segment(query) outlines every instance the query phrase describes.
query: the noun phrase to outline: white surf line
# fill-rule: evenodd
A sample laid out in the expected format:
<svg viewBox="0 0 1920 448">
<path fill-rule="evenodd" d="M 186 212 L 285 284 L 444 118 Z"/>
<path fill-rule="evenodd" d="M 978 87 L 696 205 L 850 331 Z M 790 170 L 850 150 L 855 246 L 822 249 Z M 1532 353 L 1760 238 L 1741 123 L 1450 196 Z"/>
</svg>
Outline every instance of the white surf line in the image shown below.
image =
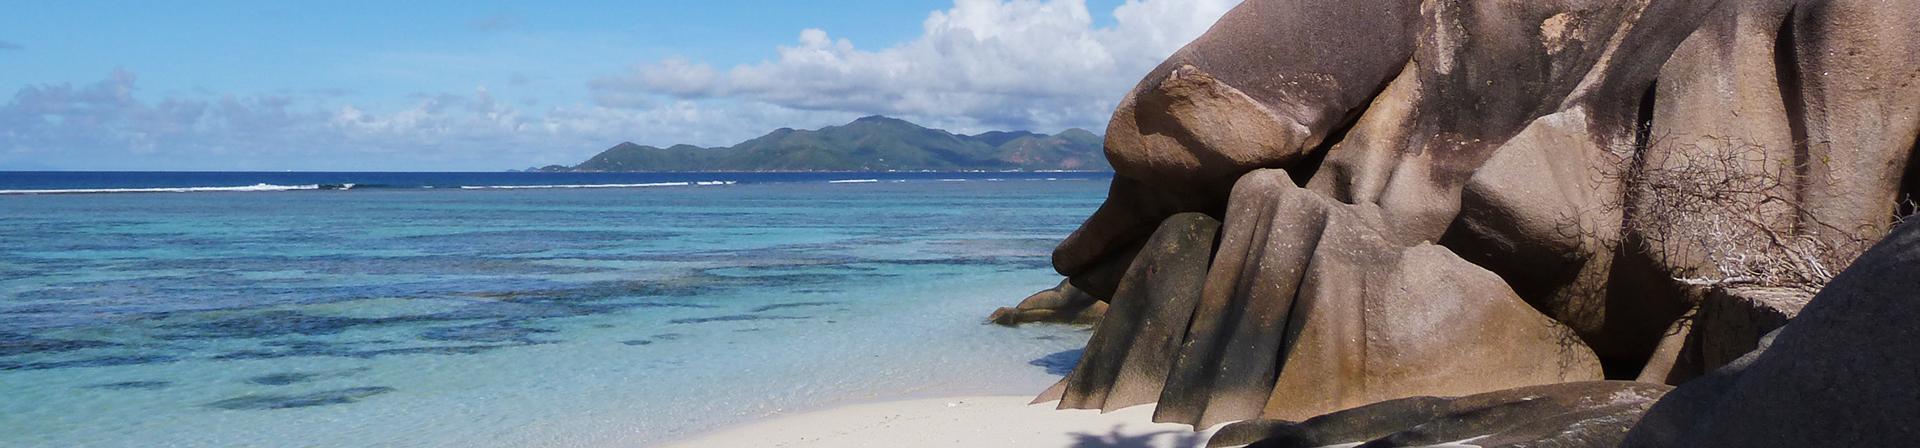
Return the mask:
<svg viewBox="0 0 1920 448">
<path fill-rule="evenodd" d="M 490 186 L 461 186 L 460 189 L 475 190 L 484 190 L 499 189 L 506 190 L 529 189 L 576 189 L 599 188 L 639 188 L 662 187 L 695 186 L 714 186 L 735 185 L 739 181 L 698 181 L 694 182 L 670 182 L 627 184 L 579 184 L 557 185 L 512 185 Z"/>
<path fill-rule="evenodd" d="M 664 182 L 662 183 L 618 184 L 593 184 L 571 185 L 513 185 L 491 186 L 461 186 L 460 189 L 475 190 L 501 189 L 505 190 L 528 189 L 573 189 L 596 188 L 638 188 L 684 186 L 692 186 L 692 182 Z"/>
<path fill-rule="evenodd" d="M 877 179 L 851 179 L 847 180 L 831 180 L 827 183 L 834 184 L 844 184 L 867 183 L 877 183 L 880 181 Z"/>
<path fill-rule="evenodd" d="M 56 189 L 34 190 L 0 190 L 0 195 L 62 194 L 94 194 L 117 193 L 184 193 L 207 192 L 266 192 L 289 191 L 320 190 L 321 186 L 317 184 L 301 185 L 277 185 L 261 183 L 250 186 L 230 187 L 177 187 L 143 188 L 95 189 Z"/>
</svg>

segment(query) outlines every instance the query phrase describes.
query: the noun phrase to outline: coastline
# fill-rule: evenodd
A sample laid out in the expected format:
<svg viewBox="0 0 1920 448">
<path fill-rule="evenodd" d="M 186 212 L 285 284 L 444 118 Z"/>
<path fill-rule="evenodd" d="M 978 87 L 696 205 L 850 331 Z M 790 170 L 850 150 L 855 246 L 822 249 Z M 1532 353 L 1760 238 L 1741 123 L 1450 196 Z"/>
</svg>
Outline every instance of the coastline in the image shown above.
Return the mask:
<svg viewBox="0 0 1920 448">
<path fill-rule="evenodd" d="M 1194 432 L 1187 425 L 1151 423 L 1152 405 L 1137 406 L 1104 414 L 1096 410 L 1055 410 L 1056 401 L 1031 405 L 1029 396 L 965 396 L 854 404 L 813 411 L 774 416 L 656 445 L 669 448 L 686 448 L 720 446 L 756 446 L 798 448 L 907 447 L 981 447 L 1168 448 L 1203 447 L 1213 431 Z"/>
</svg>

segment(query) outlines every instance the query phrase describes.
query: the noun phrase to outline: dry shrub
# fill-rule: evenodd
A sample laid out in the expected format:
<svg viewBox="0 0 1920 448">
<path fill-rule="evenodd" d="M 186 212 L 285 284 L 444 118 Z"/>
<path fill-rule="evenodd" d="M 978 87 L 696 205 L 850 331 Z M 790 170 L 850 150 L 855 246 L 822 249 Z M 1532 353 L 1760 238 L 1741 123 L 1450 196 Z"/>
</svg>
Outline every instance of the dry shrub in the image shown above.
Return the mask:
<svg viewBox="0 0 1920 448">
<path fill-rule="evenodd" d="M 1649 254 L 1660 254 L 1678 266 L 1697 266 L 1692 274 L 1675 280 L 1699 286 L 1756 286 L 1790 288 L 1816 292 L 1882 235 L 1864 235 L 1822 222 L 1816 214 L 1808 213 L 1796 196 L 1798 173 L 1806 172 L 1804 162 L 1768 159 L 1769 154 L 1793 154 L 1789 151 L 1770 152 L 1763 146 L 1726 139 L 1695 145 L 1671 145 L 1655 141 L 1645 146 L 1651 151 L 1633 151 L 1614 171 L 1628 189 L 1618 206 L 1624 209 L 1626 227 Z M 1845 236 L 1831 239 L 1818 238 L 1816 234 Z"/>
</svg>

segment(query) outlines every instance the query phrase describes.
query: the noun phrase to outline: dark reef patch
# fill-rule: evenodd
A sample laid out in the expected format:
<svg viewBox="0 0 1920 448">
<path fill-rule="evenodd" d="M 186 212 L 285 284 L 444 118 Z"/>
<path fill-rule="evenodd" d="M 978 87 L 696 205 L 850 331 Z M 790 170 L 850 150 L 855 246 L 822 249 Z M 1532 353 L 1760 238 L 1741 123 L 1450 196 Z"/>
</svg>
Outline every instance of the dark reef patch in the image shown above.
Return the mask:
<svg viewBox="0 0 1920 448">
<path fill-rule="evenodd" d="M 121 382 L 93 384 L 80 387 L 86 389 L 115 390 L 159 390 L 171 387 L 173 383 L 169 381 L 128 381 Z"/>
<path fill-rule="evenodd" d="M 251 384 L 273 386 L 284 386 L 312 382 L 325 379 L 350 377 L 369 370 L 369 368 L 363 367 L 338 371 L 322 372 L 291 372 L 262 375 L 249 378 L 244 381 Z"/>
<path fill-rule="evenodd" d="M 710 309 L 715 308 L 717 306 L 696 304 L 668 303 L 650 302 L 635 303 L 635 307 L 640 308 L 675 308 L 698 309 Z"/>
<path fill-rule="evenodd" d="M 503 348 L 516 347 L 547 344 L 545 342 L 525 344 L 517 344 L 449 346 L 417 347 L 375 350 L 350 350 L 332 349 L 320 351 L 280 351 L 246 350 L 217 355 L 212 359 L 221 360 L 244 360 L 271 359 L 293 357 L 336 357 L 362 359 L 369 359 L 387 356 L 416 355 L 468 355 L 482 353 Z"/>
<path fill-rule="evenodd" d="M 251 395 L 227 399 L 209 403 L 205 407 L 231 410 L 266 410 L 300 408 L 353 403 L 366 398 L 395 391 L 392 387 L 358 387 L 295 395 Z"/>
<path fill-rule="evenodd" d="M 215 338 L 246 339 L 294 335 L 311 336 L 324 336 L 337 334 L 356 326 L 375 324 L 384 319 L 378 319 L 314 316 L 291 311 L 275 310 L 256 313 L 251 315 L 203 323 L 171 326 L 165 328 L 193 330 L 191 334 L 177 336 L 192 339 Z"/>
<path fill-rule="evenodd" d="M 759 313 L 783 309 L 813 307 L 821 307 L 841 304 L 843 302 L 798 302 L 796 303 L 783 303 L 766 305 L 754 308 L 751 312 Z"/>
<path fill-rule="evenodd" d="M 539 253 L 555 250 L 590 250 L 622 247 L 624 242 L 665 240 L 684 236 L 684 233 L 656 231 L 567 230 L 526 229 L 512 230 L 480 231 L 446 234 L 408 236 L 395 238 L 400 245 L 441 253 L 483 254 L 487 255 Z"/>
<path fill-rule="evenodd" d="M 693 324 L 717 322 L 733 322 L 756 321 L 785 320 L 801 320 L 810 319 L 810 317 L 788 316 L 733 315 L 702 318 L 690 318 L 674 319 L 669 321 L 670 324 Z"/>
<path fill-rule="evenodd" d="M 53 353 L 95 348 L 115 346 L 116 344 L 99 341 L 44 339 L 24 334 L 8 332 L 0 332 L 0 357 L 5 357 L 41 353 Z"/>
<path fill-rule="evenodd" d="M 283 386 L 309 382 L 320 376 L 318 373 L 276 373 L 248 378 L 246 382 L 259 385 L 278 386 Z"/>
<path fill-rule="evenodd" d="M 576 303 L 556 298 L 525 298 L 510 301 L 474 303 L 451 311 L 428 314 L 372 318 L 318 316 L 283 310 L 275 310 L 199 323 L 162 326 L 161 328 L 177 332 L 159 336 L 164 339 L 188 340 L 199 339 L 252 339 L 294 336 L 332 336 L 355 328 L 481 320 L 517 320 L 575 317 L 607 313 L 642 306 L 638 304 L 604 304 Z M 524 340 L 526 335 L 550 332 L 550 330 L 532 329 L 497 322 L 492 324 L 432 329 L 421 334 L 427 340 L 481 340 L 492 337 L 506 337 L 515 341 Z M 698 309 L 704 306 L 687 306 Z"/>
<path fill-rule="evenodd" d="M 532 339 L 532 335 L 552 333 L 556 330 L 524 327 L 511 320 L 501 320 L 487 323 L 455 327 L 432 328 L 421 333 L 420 338 L 429 340 L 486 343 L 515 343 L 530 344 L 541 342 Z"/>
<path fill-rule="evenodd" d="M 158 355 L 138 355 L 134 356 L 108 356 L 65 361 L 17 363 L 0 362 L 0 371 L 17 370 L 37 370 L 70 368 L 103 367 L 165 363 L 178 361 L 178 357 Z"/>
</svg>

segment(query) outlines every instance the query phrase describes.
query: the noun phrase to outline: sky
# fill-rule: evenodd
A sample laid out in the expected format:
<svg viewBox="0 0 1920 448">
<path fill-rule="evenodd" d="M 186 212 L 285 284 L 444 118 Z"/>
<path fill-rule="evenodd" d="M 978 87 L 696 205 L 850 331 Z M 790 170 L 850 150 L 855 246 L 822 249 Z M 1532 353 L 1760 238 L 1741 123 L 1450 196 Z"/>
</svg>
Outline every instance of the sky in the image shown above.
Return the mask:
<svg viewBox="0 0 1920 448">
<path fill-rule="evenodd" d="M 1101 132 L 1114 104 L 1153 66 L 1202 32 L 1240 0 L 670 0 L 549 2 L 416 1 L 208 1 L 190 2 L 113 1 L 19 2 L 0 9 L 0 90 L 0 148 L 0 170 L 490 171 L 579 162 L 614 144 L 725 146 L 783 127 L 808 129 L 844 123 L 865 115 L 889 115 L 962 134 L 1011 129 L 1053 133 L 1075 127 Z"/>
</svg>

